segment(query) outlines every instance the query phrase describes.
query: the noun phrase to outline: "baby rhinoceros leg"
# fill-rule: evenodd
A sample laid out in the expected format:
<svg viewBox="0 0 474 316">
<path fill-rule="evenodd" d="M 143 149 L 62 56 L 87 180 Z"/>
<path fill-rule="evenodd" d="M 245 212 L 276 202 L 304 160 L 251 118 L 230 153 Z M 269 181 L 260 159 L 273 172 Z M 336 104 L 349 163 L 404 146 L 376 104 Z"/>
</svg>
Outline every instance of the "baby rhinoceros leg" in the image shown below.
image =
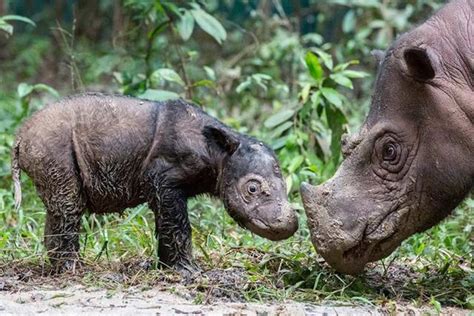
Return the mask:
<svg viewBox="0 0 474 316">
<path fill-rule="evenodd" d="M 57 272 L 62 272 L 66 270 L 74 270 L 79 260 L 79 233 L 81 218 L 86 205 L 86 200 L 81 187 L 80 179 L 72 164 L 68 164 L 67 160 L 60 162 L 50 162 L 47 168 L 42 170 L 47 170 L 47 174 L 42 179 L 37 187 L 41 197 L 47 209 L 44 239 L 50 260 Z"/>
<path fill-rule="evenodd" d="M 192 247 L 191 228 L 187 212 L 187 199 L 184 193 L 180 189 L 169 187 L 160 189 L 149 204 L 155 215 L 155 232 L 158 243 L 158 254 L 160 262 L 162 265 L 175 269 L 182 274 L 186 276 L 199 272 L 198 266 L 194 264 L 192 257 Z"/>
</svg>

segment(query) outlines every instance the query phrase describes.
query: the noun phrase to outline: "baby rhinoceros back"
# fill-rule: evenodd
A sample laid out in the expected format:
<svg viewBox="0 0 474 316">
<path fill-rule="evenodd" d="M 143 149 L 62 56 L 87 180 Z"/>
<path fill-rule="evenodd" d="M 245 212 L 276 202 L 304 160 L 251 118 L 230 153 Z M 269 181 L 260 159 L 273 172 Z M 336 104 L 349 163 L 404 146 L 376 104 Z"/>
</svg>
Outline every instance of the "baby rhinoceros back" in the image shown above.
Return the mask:
<svg viewBox="0 0 474 316">
<path fill-rule="evenodd" d="M 21 193 L 19 179 L 20 169 L 25 171 L 33 181 L 46 209 L 45 243 L 51 261 L 59 270 L 72 268 L 78 259 L 80 218 L 86 210 L 93 213 L 121 212 L 126 208 L 145 203 L 154 211 L 160 263 L 183 271 L 191 271 L 197 268 L 192 261 L 191 248 L 191 230 L 187 212 L 187 199 L 200 194 L 209 194 L 223 200 L 227 210 L 237 223 L 266 238 L 278 240 L 290 237 L 298 227 L 296 215 L 289 203 L 284 182 L 274 153 L 262 143 L 250 137 L 237 133 L 196 107 L 183 101 L 153 102 L 129 97 L 98 94 L 86 94 L 71 97 L 47 106 L 33 115 L 19 130 L 12 157 L 12 174 L 15 186 L 16 204 L 20 204 Z"/>
</svg>

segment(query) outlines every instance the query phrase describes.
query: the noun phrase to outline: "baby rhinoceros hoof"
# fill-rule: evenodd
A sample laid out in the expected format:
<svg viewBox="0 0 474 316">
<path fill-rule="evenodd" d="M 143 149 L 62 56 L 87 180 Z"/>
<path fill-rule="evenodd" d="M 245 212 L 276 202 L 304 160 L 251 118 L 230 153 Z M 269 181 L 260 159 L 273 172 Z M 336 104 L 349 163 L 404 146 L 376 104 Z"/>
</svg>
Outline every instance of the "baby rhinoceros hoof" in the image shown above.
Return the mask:
<svg viewBox="0 0 474 316">
<path fill-rule="evenodd" d="M 84 266 L 84 264 L 79 258 L 75 259 L 59 260 L 53 263 L 53 273 L 59 274 L 62 273 L 70 273 L 74 274 L 80 269 Z"/>
<path fill-rule="evenodd" d="M 203 271 L 202 270 L 198 265 L 193 262 L 182 262 L 184 263 L 179 263 L 175 264 L 172 268 L 177 272 L 179 273 L 186 283 L 191 282 L 197 278 L 201 275 Z"/>
</svg>

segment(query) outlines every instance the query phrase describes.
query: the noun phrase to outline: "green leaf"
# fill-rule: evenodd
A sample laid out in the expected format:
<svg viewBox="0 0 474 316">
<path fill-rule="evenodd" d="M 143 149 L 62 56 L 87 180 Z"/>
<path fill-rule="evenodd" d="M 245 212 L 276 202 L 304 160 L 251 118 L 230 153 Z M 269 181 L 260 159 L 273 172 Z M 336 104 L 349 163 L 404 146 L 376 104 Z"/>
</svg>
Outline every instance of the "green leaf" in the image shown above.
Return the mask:
<svg viewBox="0 0 474 316">
<path fill-rule="evenodd" d="M 430 300 L 430 304 L 431 304 L 438 314 L 440 314 L 442 309 L 440 302 L 438 302 L 434 296 L 431 296 Z"/>
<path fill-rule="evenodd" d="M 194 87 L 205 86 L 209 87 L 213 87 L 215 86 L 215 82 L 211 80 L 204 79 L 202 80 L 201 80 L 194 82 L 192 86 Z"/>
<path fill-rule="evenodd" d="M 207 66 L 205 66 L 203 67 L 205 71 L 208 78 L 213 81 L 216 81 L 216 78 L 215 71 L 211 68 Z"/>
<path fill-rule="evenodd" d="M 291 162 L 288 168 L 288 170 L 290 173 L 294 173 L 301 165 L 304 161 L 304 157 L 301 155 L 297 155 L 299 156 L 294 157 Z"/>
<path fill-rule="evenodd" d="M 57 98 L 59 98 L 59 93 L 53 88 L 43 83 L 39 83 L 34 85 L 31 85 L 23 82 L 18 85 L 17 92 L 20 99 L 23 98 L 27 97 L 29 95 L 34 91 L 43 91 L 47 92 Z"/>
<path fill-rule="evenodd" d="M 23 98 L 30 94 L 33 90 L 33 86 L 26 83 L 20 83 L 17 88 L 18 97 Z"/>
<path fill-rule="evenodd" d="M 340 73 L 349 78 L 364 78 L 368 76 L 368 74 L 362 71 L 346 70 Z"/>
<path fill-rule="evenodd" d="M 338 108 L 330 107 L 326 107 L 326 116 L 328 123 L 329 127 L 331 130 L 331 141 L 330 146 L 332 159 L 335 165 L 337 165 L 339 161 L 341 154 L 341 139 L 342 135 L 346 130 L 344 126 L 347 122 L 347 120 L 343 112 Z"/>
<path fill-rule="evenodd" d="M 271 146 L 273 150 L 277 150 L 280 149 L 285 146 L 288 136 L 284 136 L 279 138 L 275 140 L 274 140 L 271 142 Z"/>
<path fill-rule="evenodd" d="M 165 13 L 164 12 L 166 7 L 166 10 L 171 12 L 175 15 L 179 15 L 180 14 L 179 9 L 179 7 L 172 2 L 174 1 L 168 2 L 170 1 L 155 1 L 155 5 L 157 6 L 157 11 Z"/>
<path fill-rule="evenodd" d="M 312 108 L 314 109 L 318 108 L 317 107 L 321 102 L 321 91 L 314 91 L 316 92 L 312 93 L 310 98 L 312 103 Z"/>
<path fill-rule="evenodd" d="M 13 33 L 13 26 L 10 24 L 0 19 L 0 30 L 1 30 L 7 33 L 8 36 L 11 36 Z"/>
<path fill-rule="evenodd" d="M 272 138 L 276 138 L 280 136 L 281 136 L 281 134 L 293 126 L 293 122 L 289 121 L 286 122 L 280 125 L 273 130 L 272 135 L 271 133 Z"/>
<path fill-rule="evenodd" d="M 181 17 L 177 24 L 177 29 L 181 37 L 184 41 L 186 41 L 190 38 L 194 28 L 194 19 L 190 11 L 186 9 L 184 13 Z"/>
<path fill-rule="evenodd" d="M 305 57 L 305 61 L 311 75 L 315 80 L 319 81 L 322 79 L 323 75 L 323 70 L 320 63 L 318 58 L 315 54 L 311 52 L 307 52 Z"/>
<path fill-rule="evenodd" d="M 191 12 L 196 22 L 202 29 L 216 40 L 220 44 L 226 39 L 227 35 L 226 31 L 218 20 L 200 8 L 195 5 L 195 9 L 192 9 Z"/>
<path fill-rule="evenodd" d="M 185 86 L 185 82 L 182 79 L 177 72 L 172 69 L 168 68 L 162 68 L 153 72 L 151 76 L 155 78 L 162 79 L 167 81 L 174 82 L 182 86 Z"/>
<path fill-rule="evenodd" d="M 314 50 L 318 55 L 328 69 L 332 70 L 333 66 L 333 60 L 331 55 L 327 53 L 320 49 L 314 49 Z"/>
<path fill-rule="evenodd" d="M 323 87 L 321 90 L 322 95 L 331 103 L 335 105 L 337 107 L 341 107 L 342 105 L 342 100 L 340 94 L 335 89 L 331 88 Z"/>
<path fill-rule="evenodd" d="M 354 10 L 349 10 L 344 17 L 342 25 L 342 29 L 344 33 L 348 33 L 354 31 L 356 23 L 355 15 Z"/>
<path fill-rule="evenodd" d="M 309 84 L 305 84 L 302 89 L 300 95 L 301 101 L 303 104 L 306 103 L 309 97 L 309 95 L 311 91 L 312 85 L 308 83 Z"/>
<path fill-rule="evenodd" d="M 288 120 L 294 116 L 295 112 L 293 109 L 284 109 L 272 115 L 264 121 L 264 126 L 267 128 L 272 128 Z"/>
<path fill-rule="evenodd" d="M 314 33 L 309 33 L 302 36 L 302 41 L 305 43 L 310 43 L 315 44 L 318 46 L 320 46 L 323 42 L 323 38 L 320 34 Z"/>
<path fill-rule="evenodd" d="M 180 98 L 180 96 L 176 93 L 171 91 L 154 89 L 148 89 L 142 94 L 137 97 L 141 98 L 156 101 L 163 101 Z"/>
<path fill-rule="evenodd" d="M 36 27 L 36 24 L 30 19 L 22 16 L 16 15 L 6 15 L 2 17 L 0 17 L 1 20 L 8 21 L 20 21 L 31 25 L 35 27 Z"/>
<path fill-rule="evenodd" d="M 238 93 L 240 93 L 249 87 L 250 87 L 251 83 L 251 81 L 249 77 L 248 79 L 242 82 L 237 86 L 235 91 Z"/>
<path fill-rule="evenodd" d="M 262 73 L 255 73 L 257 74 L 253 74 L 252 77 L 258 80 L 272 80 L 272 77 L 269 75 Z"/>
<path fill-rule="evenodd" d="M 334 74 L 330 75 L 331 80 L 332 79 L 337 83 L 341 85 L 350 89 L 353 89 L 353 85 L 351 80 L 348 78 L 340 74 Z"/>
<path fill-rule="evenodd" d="M 355 65 L 359 64 L 359 61 L 357 60 L 350 60 L 350 61 L 345 63 L 339 64 L 334 67 L 334 71 L 336 72 L 345 70 L 345 69 L 351 65 Z"/>
<path fill-rule="evenodd" d="M 47 92 L 57 98 L 59 98 L 59 93 L 53 88 L 45 84 L 41 84 L 41 83 L 39 84 L 35 84 L 33 87 L 34 90 L 37 91 L 43 91 Z"/>
</svg>

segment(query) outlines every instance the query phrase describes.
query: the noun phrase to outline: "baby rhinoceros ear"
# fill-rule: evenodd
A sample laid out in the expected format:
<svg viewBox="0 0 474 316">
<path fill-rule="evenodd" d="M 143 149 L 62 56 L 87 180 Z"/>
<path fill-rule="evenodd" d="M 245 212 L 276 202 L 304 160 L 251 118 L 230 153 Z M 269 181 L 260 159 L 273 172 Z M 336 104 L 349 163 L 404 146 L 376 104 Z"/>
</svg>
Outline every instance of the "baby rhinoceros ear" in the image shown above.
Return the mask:
<svg viewBox="0 0 474 316">
<path fill-rule="evenodd" d="M 236 136 L 232 134 L 228 131 L 220 127 L 210 126 L 209 125 L 204 127 L 202 133 L 208 142 L 209 146 L 212 146 L 218 150 L 225 152 L 231 155 L 236 151 L 240 144 L 240 140 Z"/>
<path fill-rule="evenodd" d="M 375 59 L 377 63 L 377 66 L 380 66 L 382 63 L 385 57 L 385 52 L 381 50 L 377 49 L 375 50 L 373 50 L 370 52 L 371 54 Z"/>
</svg>

